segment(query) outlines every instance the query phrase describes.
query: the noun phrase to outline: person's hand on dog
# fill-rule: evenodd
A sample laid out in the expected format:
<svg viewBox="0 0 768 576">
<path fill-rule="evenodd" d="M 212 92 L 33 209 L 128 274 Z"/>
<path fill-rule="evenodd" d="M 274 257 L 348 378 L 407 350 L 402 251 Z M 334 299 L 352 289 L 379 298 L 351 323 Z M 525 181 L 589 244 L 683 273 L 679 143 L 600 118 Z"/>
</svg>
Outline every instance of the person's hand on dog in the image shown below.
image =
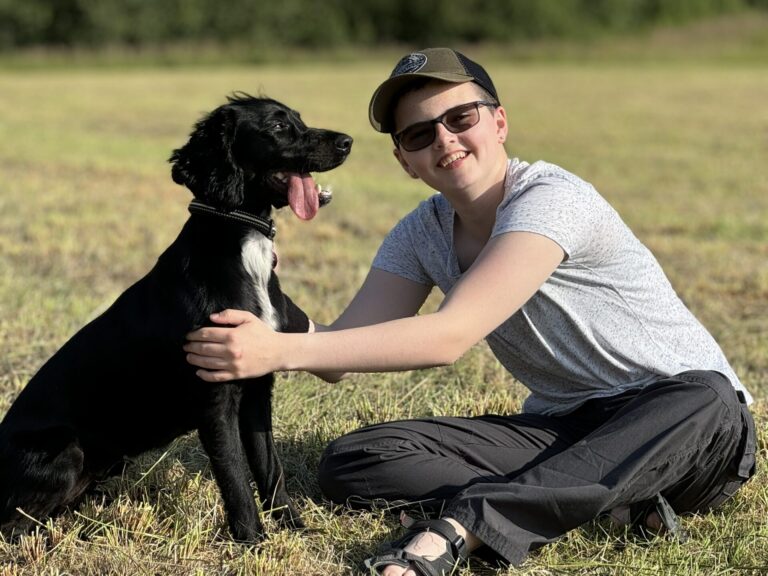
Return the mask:
<svg viewBox="0 0 768 576">
<path fill-rule="evenodd" d="M 188 341 L 184 348 L 189 363 L 200 368 L 196 373 L 200 378 L 209 382 L 222 382 L 251 377 L 257 377 L 277 370 L 278 364 L 275 351 L 279 350 L 276 340 L 280 335 L 253 314 L 246 311 L 228 309 L 210 316 L 211 321 L 222 326 L 204 327 L 187 334 Z"/>
</svg>

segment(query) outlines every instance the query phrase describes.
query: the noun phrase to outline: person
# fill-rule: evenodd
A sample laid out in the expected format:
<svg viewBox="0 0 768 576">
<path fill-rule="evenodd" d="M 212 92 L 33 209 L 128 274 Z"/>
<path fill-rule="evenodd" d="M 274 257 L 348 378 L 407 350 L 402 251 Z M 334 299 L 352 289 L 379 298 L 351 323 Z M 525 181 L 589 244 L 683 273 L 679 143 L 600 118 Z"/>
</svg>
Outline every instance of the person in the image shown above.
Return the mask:
<svg viewBox="0 0 768 576">
<path fill-rule="evenodd" d="M 333 382 L 351 372 L 403 371 L 452 364 L 483 338 L 508 372 L 531 391 L 520 414 L 465 418 L 441 417 L 381 423 L 342 436 L 327 447 L 319 466 L 320 489 L 334 502 L 363 507 L 383 502 L 416 504 L 441 516 L 419 521 L 403 516 L 408 532 L 366 565 L 385 576 L 446 573 L 480 546 L 516 566 L 532 550 L 605 513 L 639 527 L 681 533 L 674 513 L 703 513 L 729 498 L 754 473 L 755 431 L 747 405 L 752 400 L 714 339 L 681 302 L 656 260 L 594 187 L 562 168 L 542 161 L 530 163 L 507 156 L 508 116 L 484 67 L 450 48 L 430 48 L 406 55 L 373 94 L 368 114 L 375 130 L 392 135 L 395 157 L 404 171 L 437 192 L 404 217 L 382 242 L 363 285 L 337 321 L 304 334 L 277 334 L 249 313 L 229 309 L 211 316 L 216 325 L 191 332 L 184 349 L 202 379 L 214 383 L 276 371 L 306 370 Z M 435 285 L 446 295 L 436 312 L 418 314 Z"/>
</svg>

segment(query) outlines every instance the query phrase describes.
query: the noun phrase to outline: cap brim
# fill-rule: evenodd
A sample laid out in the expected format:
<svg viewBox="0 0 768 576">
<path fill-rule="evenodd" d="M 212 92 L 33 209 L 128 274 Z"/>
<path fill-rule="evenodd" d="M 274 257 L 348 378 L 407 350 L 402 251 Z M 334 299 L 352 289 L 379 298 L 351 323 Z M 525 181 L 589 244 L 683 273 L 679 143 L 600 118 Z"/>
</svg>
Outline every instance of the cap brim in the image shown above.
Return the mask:
<svg viewBox="0 0 768 576">
<path fill-rule="evenodd" d="M 398 76 L 390 78 L 381 84 L 374 94 L 369 105 L 369 119 L 374 129 L 380 132 L 391 133 L 395 128 L 391 125 L 392 100 L 398 94 L 409 84 L 417 80 L 426 78 L 455 83 L 473 82 L 474 78 L 465 74 L 441 72 L 415 72 L 402 74 Z"/>
</svg>

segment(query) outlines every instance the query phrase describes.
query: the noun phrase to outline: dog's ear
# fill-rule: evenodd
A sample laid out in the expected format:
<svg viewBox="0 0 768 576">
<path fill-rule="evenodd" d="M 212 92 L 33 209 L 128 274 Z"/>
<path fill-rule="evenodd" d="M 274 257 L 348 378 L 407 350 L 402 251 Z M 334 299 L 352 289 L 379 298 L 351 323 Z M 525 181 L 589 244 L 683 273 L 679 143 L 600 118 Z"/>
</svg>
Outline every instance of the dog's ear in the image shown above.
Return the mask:
<svg viewBox="0 0 768 576">
<path fill-rule="evenodd" d="M 233 209 L 241 205 L 244 197 L 244 178 L 243 171 L 233 159 L 233 146 L 237 123 L 235 110 L 222 106 L 197 123 L 187 143 L 181 148 L 175 150 L 169 160 L 172 164 L 172 177 L 175 183 L 188 187 L 197 199 L 213 206 L 227 210 Z"/>
</svg>

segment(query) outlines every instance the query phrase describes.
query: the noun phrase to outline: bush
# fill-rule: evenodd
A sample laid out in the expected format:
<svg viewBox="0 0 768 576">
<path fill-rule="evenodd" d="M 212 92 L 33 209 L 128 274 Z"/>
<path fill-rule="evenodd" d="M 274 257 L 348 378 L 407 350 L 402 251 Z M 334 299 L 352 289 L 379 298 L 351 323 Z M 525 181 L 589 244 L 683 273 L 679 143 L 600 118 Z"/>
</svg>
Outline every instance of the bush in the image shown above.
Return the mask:
<svg viewBox="0 0 768 576">
<path fill-rule="evenodd" d="M 57 0 L 0 0 L 0 48 L 41 45 L 56 46 L 94 46 L 121 44 L 136 45 L 198 40 L 291 46 L 318 47 L 357 44 L 405 43 L 427 45 L 555 37 L 583 37 L 606 31 L 623 31 L 660 23 L 679 23 L 706 16 L 754 7 L 768 8 L 768 0 L 421 0 L 281 0 L 277 3 L 258 0 Z"/>
</svg>

